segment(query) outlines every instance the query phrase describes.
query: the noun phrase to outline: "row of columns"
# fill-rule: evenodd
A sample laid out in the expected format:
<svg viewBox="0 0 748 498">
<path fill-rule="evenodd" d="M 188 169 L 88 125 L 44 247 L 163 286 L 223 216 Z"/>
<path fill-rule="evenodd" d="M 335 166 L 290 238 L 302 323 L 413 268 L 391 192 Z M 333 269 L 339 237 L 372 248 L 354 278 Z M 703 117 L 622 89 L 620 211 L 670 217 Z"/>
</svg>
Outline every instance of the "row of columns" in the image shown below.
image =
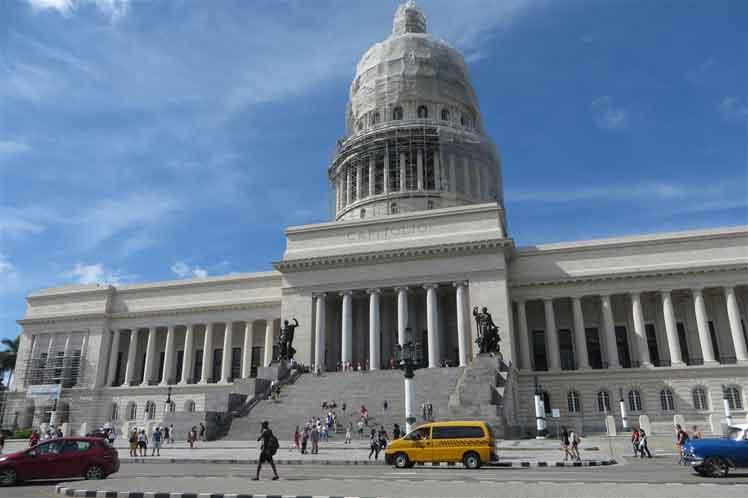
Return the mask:
<svg viewBox="0 0 748 498">
<path fill-rule="evenodd" d="M 677 324 L 670 290 L 661 290 L 660 294 L 671 366 L 684 366 L 677 328 Z M 741 327 L 740 314 L 734 287 L 727 286 L 723 288 L 725 297 L 731 335 L 738 363 L 748 363 L 748 351 Z M 717 363 L 709 332 L 707 315 L 702 288 L 691 289 L 698 332 L 704 365 L 713 365 Z M 652 366 L 648 347 L 640 292 L 630 292 L 630 296 L 636 350 L 642 366 L 647 368 Z M 600 295 L 603 324 L 602 329 L 607 355 L 606 360 L 609 368 L 620 368 L 615 332 L 615 324 L 611 302 L 611 295 Z M 572 296 L 572 305 L 576 369 L 589 369 L 589 364 L 585 328 L 580 296 Z M 560 370 L 560 351 L 552 298 L 543 298 L 545 314 L 547 348 L 546 352 L 549 370 Z M 517 300 L 520 350 L 520 365 L 522 369 L 532 370 L 526 307 L 526 300 Z"/>
<path fill-rule="evenodd" d="M 426 314 L 428 345 L 428 364 L 430 368 L 439 367 L 441 355 L 440 346 L 438 292 L 439 283 L 422 285 L 426 292 Z M 381 318 L 380 305 L 381 288 L 367 289 L 369 297 L 369 364 L 371 369 L 375 370 L 379 368 L 381 349 Z M 452 284 L 456 289 L 457 324 L 459 365 L 466 366 L 469 357 L 468 349 L 467 300 L 466 289 L 469 284 L 465 281 L 457 281 Z M 344 364 L 353 360 L 353 291 L 347 290 L 340 293 L 342 298 L 341 321 L 341 354 L 340 361 Z M 326 292 L 314 295 L 316 316 L 315 325 L 316 332 L 315 361 L 320 368 L 324 370 L 324 361 L 326 334 Z M 397 306 L 397 344 L 404 344 L 406 340 L 405 330 L 409 325 L 409 286 L 395 287 Z"/>
<path fill-rule="evenodd" d="M 336 180 L 337 206 L 339 210 L 350 204 L 367 196 L 372 198 L 376 193 L 376 164 L 375 155 L 371 154 L 367 165 L 359 163 L 354 166 L 346 166 L 344 172 L 338 175 Z M 480 164 L 474 169 L 469 168 L 470 163 L 468 157 L 456 158 L 461 159 L 464 177 L 463 190 L 465 195 L 486 199 L 490 197 L 491 178 L 484 165 Z M 435 149 L 434 154 L 434 190 L 442 191 L 442 184 L 446 185 L 445 191 L 457 193 L 457 181 L 455 159 L 455 154 L 450 154 L 448 161 L 442 166 L 439 153 Z M 417 149 L 416 154 L 416 191 L 425 191 L 424 155 L 423 149 Z M 400 179 L 399 192 L 407 192 L 407 163 L 405 153 L 400 153 L 399 158 L 399 173 Z M 386 195 L 390 194 L 389 175 L 390 168 L 389 154 L 383 153 L 383 164 L 382 194 Z M 368 174 L 368 192 L 364 192 L 362 178 Z M 353 184 L 353 171 L 355 167 L 355 192 Z M 477 183 L 477 187 L 473 188 L 473 183 Z"/>
<path fill-rule="evenodd" d="M 130 329 L 130 341 L 123 385 L 131 385 L 135 380 L 138 355 L 138 342 L 141 329 L 148 333 L 142 386 L 147 386 L 153 378 L 158 327 Z M 175 324 L 167 327 L 164 362 L 160 385 L 165 386 L 169 384 L 174 374 L 176 354 L 175 337 Z M 177 384 L 184 385 L 189 383 L 195 352 L 194 343 L 195 327 L 200 325 L 190 324 L 186 326 L 182 372 Z M 204 385 L 209 382 L 213 365 L 213 335 L 216 324 L 208 323 L 205 327 L 203 346 L 202 368 L 199 383 Z M 231 376 L 231 364 L 233 345 L 233 322 L 225 322 L 220 383 L 228 383 Z M 242 351 L 241 375 L 244 379 L 250 376 L 253 344 L 253 321 L 245 321 Z M 115 330 L 111 343 L 106 385 L 113 386 L 117 375 L 117 364 L 122 330 Z M 263 365 L 269 364 L 272 360 L 272 352 L 274 340 L 274 320 L 265 320 L 266 324 Z"/>
</svg>

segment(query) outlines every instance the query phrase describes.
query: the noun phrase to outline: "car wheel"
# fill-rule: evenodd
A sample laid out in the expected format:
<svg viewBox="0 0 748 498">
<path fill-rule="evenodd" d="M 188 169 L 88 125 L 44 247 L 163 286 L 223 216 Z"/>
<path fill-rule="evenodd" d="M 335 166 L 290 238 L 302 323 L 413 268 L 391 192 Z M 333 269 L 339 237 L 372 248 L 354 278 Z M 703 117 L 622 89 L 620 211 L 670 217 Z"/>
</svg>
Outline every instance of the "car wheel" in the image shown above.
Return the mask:
<svg viewBox="0 0 748 498">
<path fill-rule="evenodd" d="M 91 465 L 87 470 L 84 476 L 86 480 L 97 480 L 104 479 L 106 476 L 101 466 L 95 465 Z"/>
<path fill-rule="evenodd" d="M 12 468 L 5 468 L 0 470 L 0 485 L 5 486 L 14 485 L 17 481 L 17 475 L 16 471 Z"/>
<path fill-rule="evenodd" d="M 401 469 L 408 468 L 410 465 L 410 461 L 408 457 L 405 453 L 400 452 L 395 454 L 393 458 L 393 462 L 395 467 Z"/>
<path fill-rule="evenodd" d="M 707 474 L 713 477 L 726 477 L 729 471 L 729 467 L 727 463 L 722 459 L 718 457 L 708 457 L 704 462 L 703 466 L 706 470 Z"/>
<path fill-rule="evenodd" d="M 480 457 L 477 453 L 473 452 L 468 452 L 470 453 L 465 454 L 463 458 L 463 463 L 466 468 L 471 469 L 478 469 L 481 465 L 481 461 Z"/>
</svg>

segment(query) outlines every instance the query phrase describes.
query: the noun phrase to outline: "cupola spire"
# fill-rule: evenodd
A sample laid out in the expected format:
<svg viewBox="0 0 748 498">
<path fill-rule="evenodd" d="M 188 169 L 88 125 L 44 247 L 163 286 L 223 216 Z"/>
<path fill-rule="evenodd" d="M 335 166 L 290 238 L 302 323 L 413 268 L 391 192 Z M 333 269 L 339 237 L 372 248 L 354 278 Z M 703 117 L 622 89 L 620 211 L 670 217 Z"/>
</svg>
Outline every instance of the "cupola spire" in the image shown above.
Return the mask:
<svg viewBox="0 0 748 498">
<path fill-rule="evenodd" d="M 393 23 L 393 35 L 398 36 L 407 33 L 426 33 L 426 18 L 420 8 L 416 5 L 415 0 L 410 0 L 398 6 Z"/>
</svg>

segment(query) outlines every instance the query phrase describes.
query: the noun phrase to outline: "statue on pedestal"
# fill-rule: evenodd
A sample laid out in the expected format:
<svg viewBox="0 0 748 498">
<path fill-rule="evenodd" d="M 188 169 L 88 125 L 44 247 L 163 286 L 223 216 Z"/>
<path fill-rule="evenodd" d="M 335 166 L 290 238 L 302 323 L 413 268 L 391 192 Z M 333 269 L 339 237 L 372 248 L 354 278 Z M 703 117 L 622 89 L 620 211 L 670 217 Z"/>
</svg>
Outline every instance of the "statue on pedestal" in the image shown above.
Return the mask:
<svg viewBox="0 0 748 498">
<path fill-rule="evenodd" d="M 473 308 L 473 315 L 476 321 L 477 335 L 476 343 L 479 348 L 479 354 L 483 354 L 500 353 L 500 348 L 499 344 L 500 340 L 498 327 L 494 323 L 491 315 L 485 306 L 480 312 L 477 306 Z"/>
<path fill-rule="evenodd" d="M 281 328 L 280 334 L 277 346 L 278 346 L 278 359 L 286 361 L 292 359 L 296 351 L 293 347 L 292 344 L 294 337 L 295 328 L 299 326 L 299 323 L 296 318 L 293 318 L 293 325 L 288 320 L 284 320 L 283 325 Z"/>
</svg>

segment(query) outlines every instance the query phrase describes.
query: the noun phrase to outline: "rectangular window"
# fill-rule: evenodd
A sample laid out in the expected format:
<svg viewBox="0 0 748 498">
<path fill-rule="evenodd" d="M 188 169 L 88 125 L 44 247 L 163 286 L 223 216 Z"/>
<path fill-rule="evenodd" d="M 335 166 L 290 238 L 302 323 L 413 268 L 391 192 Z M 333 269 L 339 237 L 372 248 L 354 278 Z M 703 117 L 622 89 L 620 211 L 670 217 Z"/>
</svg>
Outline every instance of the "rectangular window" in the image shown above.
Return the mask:
<svg viewBox="0 0 748 498">
<path fill-rule="evenodd" d="M 625 326 L 620 325 L 615 327 L 616 344 L 618 352 L 618 356 L 619 362 L 623 368 L 631 368 L 631 360 L 627 337 L 627 331 Z"/>
<path fill-rule="evenodd" d="M 194 365 L 192 382 L 195 383 L 200 382 L 202 374 L 203 356 L 203 350 L 199 349 L 195 353 Z"/>
<path fill-rule="evenodd" d="M 236 347 L 232 348 L 231 369 L 230 376 L 230 380 L 237 379 L 241 378 L 241 358 L 242 348 Z"/>
<path fill-rule="evenodd" d="M 545 334 L 543 330 L 536 330 L 532 332 L 533 344 L 534 369 L 538 371 L 545 371 L 548 369 L 547 364 L 545 341 Z"/>
<path fill-rule="evenodd" d="M 650 323 L 645 325 L 646 336 L 648 349 L 649 354 L 651 363 L 655 366 L 660 366 L 660 361 L 655 325 Z"/>
<path fill-rule="evenodd" d="M 574 370 L 574 355 L 572 335 L 571 331 L 568 329 L 559 329 L 558 332 L 559 347 L 560 351 L 561 367 L 564 370 Z"/>
<path fill-rule="evenodd" d="M 434 426 L 432 429 L 432 439 L 455 439 L 478 438 L 482 438 L 486 435 L 481 427 L 473 426 Z"/>
<path fill-rule="evenodd" d="M 588 354 L 588 360 L 591 368 L 596 369 L 602 369 L 602 354 L 598 329 L 597 327 L 592 327 L 590 328 L 585 328 L 585 333 L 587 342 Z"/>
<path fill-rule="evenodd" d="M 688 347 L 687 336 L 686 330 L 682 322 L 677 322 L 676 326 L 678 335 L 679 343 L 681 351 L 682 361 L 687 364 L 690 364 L 690 356 Z"/>
<path fill-rule="evenodd" d="M 716 361 L 719 362 L 721 361 L 719 346 L 716 330 L 713 321 L 708 321 L 708 324 L 710 339 Z"/>
</svg>

